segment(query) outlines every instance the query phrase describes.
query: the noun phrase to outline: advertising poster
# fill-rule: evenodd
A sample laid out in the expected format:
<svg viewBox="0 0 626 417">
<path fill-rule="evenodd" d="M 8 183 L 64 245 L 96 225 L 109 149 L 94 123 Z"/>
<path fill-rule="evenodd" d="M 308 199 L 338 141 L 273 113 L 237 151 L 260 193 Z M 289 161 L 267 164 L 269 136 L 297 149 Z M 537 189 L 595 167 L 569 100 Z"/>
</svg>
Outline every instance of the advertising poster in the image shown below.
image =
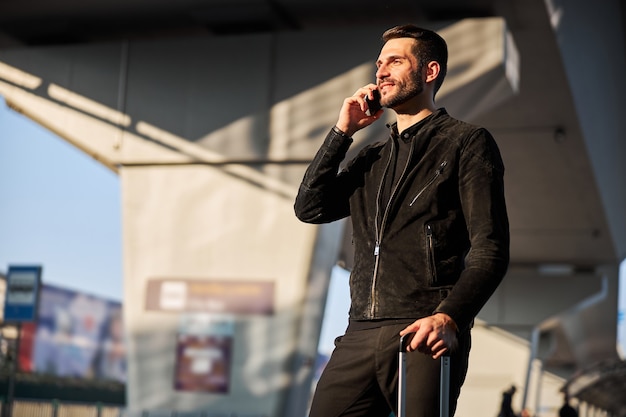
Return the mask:
<svg viewBox="0 0 626 417">
<path fill-rule="evenodd" d="M 222 315 L 202 314 L 182 314 L 177 338 L 176 360 L 174 382 L 174 389 L 178 391 L 186 391 L 225 394 L 229 392 L 230 384 L 230 375 L 234 334 L 234 320 L 232 316 Z"/>
<path fill-rule="evenodd" d="M 120 303 L 44 284 L 41 289 L 37 321 L 29 326 L 24 326 L 21 339 L 25 341 L 20 347 L 20 370 L 68 377 L 107 379 L 126 382 L 126 355 L 123 336 L 122 308 Z"/>
</svg>

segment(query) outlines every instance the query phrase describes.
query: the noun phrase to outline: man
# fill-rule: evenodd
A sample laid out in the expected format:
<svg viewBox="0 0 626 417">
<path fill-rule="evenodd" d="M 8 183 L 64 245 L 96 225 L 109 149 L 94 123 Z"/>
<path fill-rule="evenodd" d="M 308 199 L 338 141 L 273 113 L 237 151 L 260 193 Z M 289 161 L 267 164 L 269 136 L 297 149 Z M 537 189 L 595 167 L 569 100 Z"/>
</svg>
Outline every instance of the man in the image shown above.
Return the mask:
<svg viewBox="0 0 626 417">
<path fill-rule="evenodd" d="M 350 279 L 351 302 L 348 327 L 345 334 L 336 340 L 336 346 L 317 386 L 310 412 L 310 417 L 383 417 L 397 410 L 397 351 L 400 334 L 415 333 L 407 350 L 421 352 L 407 355 L 407 417 L 435 417 L 439 407 L 439 357 L 451 353 L 451 379 L 450 408 L 452 415 L 466 374 L 470 347 L 470 329 L 476 315 L 498 286 L 508 267 L 509 236 L 503 186 L 503 166 L 498 149 L 491 135 L 486 130 L 454 119 L 434 105 L 434 98 L 445 77 L 447 61 L 447 45 L 437 33 L 410 25 L 389 29 L 383 35 L 384 44 L 377 61 L 376 84 L 366 85 L 344 100 L 336 125 L 332 128 L 305 174 L 295 202 L 295 213 L 300 220 L 311 223 L 324 223 L 351 216 L 355 257 Z M 397 120 L 391 127 L 390 139 L 366 147 L 339 173 L 339 167 L 352 141 L 351 136 L 379 119 L 384 110 L 369 115 L 366 98 L 373 99 L 375 89 L 380 93 L 380 105 L 396 112 Z"/>
</svg>

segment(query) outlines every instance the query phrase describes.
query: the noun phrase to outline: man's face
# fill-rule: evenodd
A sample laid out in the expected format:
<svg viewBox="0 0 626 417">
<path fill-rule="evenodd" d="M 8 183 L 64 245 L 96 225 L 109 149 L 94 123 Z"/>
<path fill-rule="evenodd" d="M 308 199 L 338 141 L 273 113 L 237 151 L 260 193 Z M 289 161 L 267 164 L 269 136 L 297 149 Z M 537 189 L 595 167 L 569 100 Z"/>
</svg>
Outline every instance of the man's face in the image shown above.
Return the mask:
<svg viewBox="0 0 626 417">
<path fill-rule="evenodd" d="M 422 93 L 424 86 L 422 67 L 413 53 L 412 49 L 416 41 L 411 38 L 398 38 L 387 41 L 381 51 L 377 63 L 377 70 L 376 75 L 378 87 L 381 93 L 381 104 L 386 107 L 393 109 L 405 103 L 412 98 Z"/>
</svg>

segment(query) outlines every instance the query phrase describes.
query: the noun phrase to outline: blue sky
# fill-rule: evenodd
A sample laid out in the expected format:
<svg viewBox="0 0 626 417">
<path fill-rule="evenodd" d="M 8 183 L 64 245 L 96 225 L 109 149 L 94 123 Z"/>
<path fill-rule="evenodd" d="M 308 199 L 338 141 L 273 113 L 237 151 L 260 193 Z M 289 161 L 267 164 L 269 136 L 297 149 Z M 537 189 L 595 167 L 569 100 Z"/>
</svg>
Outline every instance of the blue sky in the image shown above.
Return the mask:
<svg viewBox="0 0 626 417">
<path fill-rule="evenodd" d="M 0 95 L 0 271 L 6 273 L 9 265 L 34 264 L 43 265 L 42 282 L 118 301 L 122 300 L 121 220 L 119 179 L 117 175 L 55 135 L 18 113 L 8 108 Z"/>
<path fill-rule="evenodd" d="M 6 273 L 9 265 L 37 264 L 43 266 L 42 282 L 117 301 L 123 298 L 120 183 L 117 175 L 57 136 L 18 113 L 8 108 L 0 95 L 0 272 Z M 336 269 L 331 281 L 320 343 L 320 352 L 330 353 L 334 338 L 345 330 L 347 322 L 348 279 L 344 271 Z"/>
</svg>

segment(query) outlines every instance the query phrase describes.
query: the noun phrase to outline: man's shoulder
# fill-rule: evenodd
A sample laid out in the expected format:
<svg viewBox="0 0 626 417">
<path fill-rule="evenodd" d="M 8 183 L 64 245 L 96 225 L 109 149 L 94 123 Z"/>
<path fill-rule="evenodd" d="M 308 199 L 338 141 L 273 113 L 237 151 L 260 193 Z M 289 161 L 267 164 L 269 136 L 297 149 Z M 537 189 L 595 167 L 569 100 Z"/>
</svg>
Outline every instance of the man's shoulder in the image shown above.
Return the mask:
<svg viewBox="0 0 626 417">
<path fill-rule="evenodd" d="M 487 128 L 471 123 L 454 118 L 445 112 L 441 116 L 441 127 L 439 131 L 442 137 L 449 141 L 466 156 L 477 159 L 488 166 L 503 169 L 503 165 L 498 146 L 494 138 Z"/>
<path fill-rule="evenodd" d="M 471 133 L 481 131 L 487 132 L 487 129 L 485 127 L 462 120 L 455 117 L 451 115 L 447 112 L 445 108 L 440 108 L 437 112 L 435 120 L 437 124 L 444 128 L 449 128 L 457 130 L 460 132 Z"/>
</svg>

